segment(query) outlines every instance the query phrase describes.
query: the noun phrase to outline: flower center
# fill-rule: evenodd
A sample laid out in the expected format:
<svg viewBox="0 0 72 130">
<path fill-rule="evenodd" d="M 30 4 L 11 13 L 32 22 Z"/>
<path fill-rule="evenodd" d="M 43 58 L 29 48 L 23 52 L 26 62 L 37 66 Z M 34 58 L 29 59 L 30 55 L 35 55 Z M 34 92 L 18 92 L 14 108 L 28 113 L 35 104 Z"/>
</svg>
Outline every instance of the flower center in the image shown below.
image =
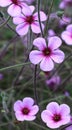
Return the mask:
<svg viewBox="0 0 72 130">
<path fill-rule="evenodd" d="M 34 22 L 34 18 L 31 14 L 31 16 L 27 16 L 26 18 L 26 22 L 29 24 L 32 24 Z"/>
<path fill-rule="evenodd" d="M 61 120 L 61 115 L 59 114 L 54 114 L 53 119 L 56 123 L 57 122 Z"/>
<path fill-rule="evenodd" d="M 49 48 L 45 48 L 43 51 L 44 56 L 50 56 L 51 52 L 51 49 Z"/>
<path fill-rule="evenodd" d="M 25 108 L 22 109 L 22 113 L 25 115 L 29 115 L 27 114 L 31 111 L 29 109 L 25 107 Z"/>
<path fill-rule="evenodd" d="M 12 2 L 16 5 L 18 5 L 19 1 L 17 0 L 12 0 Z"/>
</svg>

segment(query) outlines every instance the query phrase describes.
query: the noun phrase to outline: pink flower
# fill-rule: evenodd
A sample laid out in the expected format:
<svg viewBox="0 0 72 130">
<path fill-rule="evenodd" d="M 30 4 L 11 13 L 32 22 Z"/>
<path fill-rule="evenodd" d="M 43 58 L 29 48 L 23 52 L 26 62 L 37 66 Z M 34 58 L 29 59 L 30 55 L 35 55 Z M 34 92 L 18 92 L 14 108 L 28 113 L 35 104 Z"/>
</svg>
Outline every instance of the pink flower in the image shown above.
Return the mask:
<svg viewBox="0 0 72 130">
<path fill-rule="evenodd" d="M 27 97 L 22 100 L 24 101 L 21 101 L 19 100 L 14 103 L 14 107 L 15 115 L 18 121 L 25 121 L 23 120 L 31 121 L 35 119 L 37 117 L 35 116 L 39 110 L 39 107 L 36 105 L 32 105 L 34 104 L 34 100 L 32 98 L 28 97 Z"/>
<path fill-rule="evenodd" d="M 41 117 L 43 121 L 44 122 L 45 122 L 48 127 L 54 129 L 66 124 L 69 123 L 70 119 L 70 107 L 69 106 L 65 104 L 59 105 L 59 104 L 55 102 L 52 102 L 48 104 L 46 108 L 46 110 L 45 110 L 41 113 Z"/>
<path fill-rule="evenodd" d="M 23 8 L 22 11 L 23 15 L 22 13 L 21 15 L 14 18 L 13 19 L 13 23 L 17 25 L 16 30 L 19 35 L 26 35 L 28 32 L 30 26 L 32 30 L 34 33 L 40 33 L 41 32 L 38 20 L 38 13 L 37 12 L 33 14 L 34 8 L 35 10 L 34 6 L 30 6 L 30 9 L 25 11 Z M 40 11 L 40 16 L 41 22 L 46 20 L 46 16 L 44 12 Z M 42 23 L 42 28 L 44 28 L 44 26 Z"/>
<path fill-rule="evenodd" d="M 48 85 L 51 90 L 55 90 L 59 84 L 60 84 L 61 80 L 59 76 L 54 76 L 50 78 L 51 79 L 46 80 L 46 84 Z"/>
<path fill-rule="evenodd" d="M 72 125 L 71 125 L 64 130 L 72 130 Z"/>
<path fill-rule="evenodd" d="M 70 24 L 71 20 L 71 17 L 67 16 L 64 16 L 63 14 L 62 19 L 60 19 L 59 24 L 62 26 Z"/>
<path fill-rule="evenodd" d="M 46 45 L 46 42 L 44 38 L 41 38 L 41 37 L 34 40 L 33 45 L 37 47 L 39 50 L 34 50 L 30 52 L 29 58 L 32 63 L 36 65 L 36 64 L 40 63 L 40 66 L 41 70 L 46 71 L 51 71 L 54 67 L 54 62 L 59 63 L 63 62 L 64 58 L 64 53 L 60 50 L 58 49 L 60 46 L 62 42 L 60 38 L 56 36 L 49 38 L 48 44 L 48 48 Z"/>
<path fill-rule="evenodd" d="M 26 11 L 28 7 L 26 4 L 25 4 L 23 0 L 0 0 L 0 6 L 3 7 L 9 6 L 7 11 L 9 15 L 14 16 L 16 16 L 20 14 L 21 12 L 22 6 Z"/>
<path fill-rule="evenodd" d="M 67 45 L 72 45 L 72 24 L 71 24 L 67 26 L 66 30 L 62 32 L 61 37 L 65 42 Z"/>
<path fill-rule="evenodd" d="M 69 5 L 69 7 L 72 6 L 72 0 L 62 0 L 62 1 L 59 6 L 60 9 L 64 9 L 68 7 Z"/>
<path fill-rule="evenodd" d="M 48 37 L 51 37 L 56 35 L 54 31 L 55 30 L 49 29 L 48 32 Z"/>
</svg>

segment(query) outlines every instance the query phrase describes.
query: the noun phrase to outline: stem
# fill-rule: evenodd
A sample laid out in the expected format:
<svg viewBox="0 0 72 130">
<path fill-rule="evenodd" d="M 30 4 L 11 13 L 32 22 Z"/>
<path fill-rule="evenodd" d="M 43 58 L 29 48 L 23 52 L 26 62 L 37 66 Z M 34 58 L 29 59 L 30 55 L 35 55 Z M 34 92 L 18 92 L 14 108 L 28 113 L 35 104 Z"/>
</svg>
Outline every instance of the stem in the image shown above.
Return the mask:
<svg viewBox="0 0 72 130">
<path fill-rule="evenodd" d="M 1 24 L 0 27 L 0 28 L 7 24 L 11 17 L 10 16 L 4 21 L 5 22 Z"/>
<path fill-rule="evenodd" d="M 34 95 L 36 104 L 38 105 L 37 95 L 36 84 L 36 75 L 37 69 L 37 65 L 35 65 L 34 76 L 33 84 L 34 90 Z"/>
<path fill-rule="evenodd" d="M 3 70 L 11 69 L 17 67 L 23 66 L 31 63 L 29 62 L 25 63 L 22 63 L 11 66 L 3 68 L 0 69 L 0 71 L 5 71 Z"/>
<path fill-rule="evenodd" d="M 72 125 L 72 123 L 69 124 L 60 129 L 61 130 L 63 130 L 68 127 Z"/>
<path fill-rule="evenodd" d="M 51 11 L 53 6 L 54 0 L 52 0 L 48 13 L 48 17 L 46 23 L 44 32 L 44 36 L 46 36 L 48 31 L 49 19 Z"/>
<path fill-rule="evenodd" d="M 40 14 L 40 0 L 38 0 L 38 17 L 40 28 L 42 37 L 44 37 L 44 36 L 41 23 Z"/>
</svg>

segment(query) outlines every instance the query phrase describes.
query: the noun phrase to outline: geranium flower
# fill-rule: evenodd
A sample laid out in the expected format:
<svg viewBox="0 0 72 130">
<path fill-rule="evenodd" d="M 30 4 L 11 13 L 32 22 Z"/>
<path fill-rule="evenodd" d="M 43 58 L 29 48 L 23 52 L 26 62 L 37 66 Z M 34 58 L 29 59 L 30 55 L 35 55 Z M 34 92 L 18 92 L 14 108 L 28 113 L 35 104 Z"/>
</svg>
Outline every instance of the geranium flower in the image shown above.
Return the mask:
<svg viewBox="0 0 72 130">
<path fill-rule="evenodd" d="M 67 45 L 72 45 L 72 24 L 71 24 L 67 26 L 66 30 L 62 32 L 61 37 L 65 42 Z"/>
<path fill-rule="evenodd" d="M 35 116 L 39 110 L 39 107 L 36 105 L 34 105 L 34 100 L 32 98 L 28 97 L 27 97 L 22 100 L 24 101 L 21 101 L 19 100 L 14 103 L 14 107 L 15 115 L 18 121 L 25 121 L 23 120 L 31 121 L 35 119 L 37 117 Z"/>
<path fill-rule="evenodd" d="M 59 63 L 63 62 L 64 58 L 64 53 L 60 50 L 59 49 L 60 46 L 62 42 L 60 38 L 56 36 L 52 37 L 50 37 L 48 41 L 48 46 L 46 46 L 46 43 L 44 38 L 41 38 L 41 37 L 34 40 L 33 45 L 37 47 L 39 50 L 34 50 L 30 52 L 29 58 L 31 62 L 35 65 L 39 63 L 40 63 L 40 66 L 41 70 L 46 71 L 51 71 L 54 67 L 54 62 Z"/>
<path fill-rule="evenodd" d="M 58 76 L 54 76 L 49 79 L 46 80 L 46 84 L 48 85 L 51 90 L 55 90 L 59 84 L 60 84 L 61 80 L 60 76 L 56 75 Z"/>
<path fill-rule="evenodd" d="M 0 6 L 3 7 L 9 6 L 7 11 L 10 16 L 16 16 L 20 14 L 21 13 L 21 9 L 24 8 L 26 11 L 28 7 L 27 4 L 25 4 L 23 0 L 0 0 Z"/>
<path fill-rule="evenodd" d="M 45 122 L 48 127 L 54 129 L 66 124 L 69 123 L 70 119 L 70 107 L 68 105 L 64 104 L 59 105 L 59 104 L 55 102 L 52 102 L 48 104 L 46 108 L 46 110 L 42 111 L 41 116 L 41 117 L 43 121 L 44 122 Z"/>
<path fill-rule="evenodd" d="M 60 9 L 64 9 L 68 7 L 69 5 L 69 7 L 72 6 L 72 0 L 62 0 L 59 6 Z"/>
<path fill-rule="evenodd" d="M 13 23 L 17 25 L 16 30 L 19 35 L 26 35 L 28 32 L 30 26 L 32 30 L 34 33 L 40 33 L 41 32 L 38 20 L 38 13 L 37 12 L 33 14 L 34 8 L 35 10 L 34 6 L 30 6 L 30 10 L 26 10 L 26 12 L 23 8 L 22 11 L 22 13 L 24 13 L 19 16 L 13 18 Z M 41 22 L 46 20 L 47 17 L 46 16 L 44 12 L 40 11 L 40 16 Z M 42 28 L 44 28 L 44 26 L 42 23 Z"/>
<path fill-rule="evenodd" d="M 61 18 L 59 22 L 60 26 L 65 26 L 71 23 L 71 17 L 67 16 L 64 16 L 63 14 L 62 19 Z"/>
</svg>

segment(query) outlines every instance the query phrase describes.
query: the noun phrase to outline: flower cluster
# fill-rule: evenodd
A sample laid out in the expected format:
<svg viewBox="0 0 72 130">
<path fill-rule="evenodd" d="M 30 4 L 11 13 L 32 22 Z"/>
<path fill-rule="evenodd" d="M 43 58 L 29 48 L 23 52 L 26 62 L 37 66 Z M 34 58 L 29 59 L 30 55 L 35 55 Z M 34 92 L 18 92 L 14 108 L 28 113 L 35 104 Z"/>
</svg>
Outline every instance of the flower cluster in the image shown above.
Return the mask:
<svg viewBox="0 0 72 130">
<path fill-rule="evenodd" d="M 41 116 L 41 117 L 43 121 L 44 122 L 46 123 L 48 127 L 53 129 L 56 128 L 57 128 L 70 122 L 70 109 L 68 105 L 64 104 L 63 104 L 59 106 L 58 103 L 54 102 L 52 102 L 47 105 L 46 110 L 42 111 Z M 36 105 L 32 105 L 34 104 L 34 100 L 32 98 L 28 97 L 27 97 L 22 100 L 24 101 L 21 101 L 19 100 L 14 103 L 14 107 L 15 115 L 18 121 L 23 121 L 28 120 L 26 121 L 31 121 L 36 119 L 36 116 L 35 116 L 39 110 L 39 107 Z"/>
</svg>

